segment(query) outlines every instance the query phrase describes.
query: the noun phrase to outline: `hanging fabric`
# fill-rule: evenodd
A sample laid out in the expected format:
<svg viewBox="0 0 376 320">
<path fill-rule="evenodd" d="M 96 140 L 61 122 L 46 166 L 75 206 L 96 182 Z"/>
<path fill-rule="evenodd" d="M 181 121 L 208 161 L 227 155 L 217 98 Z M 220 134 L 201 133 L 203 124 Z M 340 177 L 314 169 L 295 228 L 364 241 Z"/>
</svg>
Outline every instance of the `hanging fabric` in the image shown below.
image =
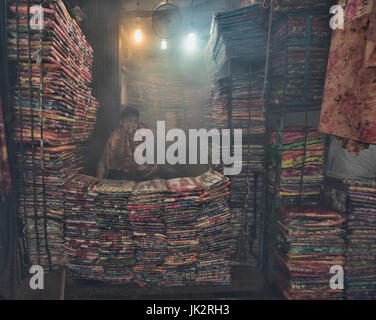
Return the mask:
<svg viewBox="0 0 376 320">
<path fill-rule="evenodd" d="M 331 49 L 326 78 L 326 83 L 322 108 L 321 121 L 318 129 L 322 132 L 346 139 L 344 145 L 349 151 L 357 153 L 368 144 L 376 144 L 376 88 L 375 29 L 376 1 L 370 0 L 366 1 L 348 0 L 346 8 L 344 29 L 333 30 Z M 342 0 L 337 3 L 345 7 L 346 1 Z"/>
</svg>

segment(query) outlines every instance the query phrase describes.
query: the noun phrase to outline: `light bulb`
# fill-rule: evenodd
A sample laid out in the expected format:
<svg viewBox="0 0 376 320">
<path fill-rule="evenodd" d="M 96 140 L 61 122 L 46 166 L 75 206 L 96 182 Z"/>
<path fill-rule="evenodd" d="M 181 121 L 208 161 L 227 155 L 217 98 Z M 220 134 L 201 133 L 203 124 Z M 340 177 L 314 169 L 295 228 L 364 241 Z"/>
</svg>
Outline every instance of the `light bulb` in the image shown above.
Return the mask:
<svg viewBox="0 0 376 320">
<path fill-rule="evenodd" d="M 141 42 L 142 40 L 142 33 L 140 29 L 137 29 L 135 32 L 135 39 L 137 43 Z"/>
<path fill-rule="evenodd" d="M 167 40 L 162 40 L 161 43 L 161 48 L 162 50 L 166 50 L 167 48 Z"/>
<path fill-rule="evenodd" d="M 189 33 L 186 40 L 186 49 L 191 52 L 192 52 L 196 50 L 196 34 L 194 33 Z"/>
</svg>

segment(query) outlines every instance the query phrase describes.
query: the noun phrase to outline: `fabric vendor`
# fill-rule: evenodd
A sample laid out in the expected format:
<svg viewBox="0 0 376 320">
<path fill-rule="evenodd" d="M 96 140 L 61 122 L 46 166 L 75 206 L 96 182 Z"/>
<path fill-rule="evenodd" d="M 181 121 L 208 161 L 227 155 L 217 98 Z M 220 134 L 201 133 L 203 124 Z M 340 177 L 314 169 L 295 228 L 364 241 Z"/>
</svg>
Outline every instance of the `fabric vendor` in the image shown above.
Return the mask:
<svg viewBox="0 0 376 320">
<path fill-rule="evenodd" d="M 97 170 L 97 179 L 100 180 L 106 179 L 119 180 L 133 180 L 138 181 L 147 180 L 153 178 L 157 170 L 157 165 L 138 165 L 134 159 L 134 153 L 139 143 L 134 141 L 134 136 L 137 130 L 144 128 L 148 128 L 145 124 L 139 121 L 140 115 L 137 109 L 131 106 L 128 106 L 121 111 L 119 119 L 119 125 L 113 132 L 108 140 L 99 162 Z"/>
</svg>

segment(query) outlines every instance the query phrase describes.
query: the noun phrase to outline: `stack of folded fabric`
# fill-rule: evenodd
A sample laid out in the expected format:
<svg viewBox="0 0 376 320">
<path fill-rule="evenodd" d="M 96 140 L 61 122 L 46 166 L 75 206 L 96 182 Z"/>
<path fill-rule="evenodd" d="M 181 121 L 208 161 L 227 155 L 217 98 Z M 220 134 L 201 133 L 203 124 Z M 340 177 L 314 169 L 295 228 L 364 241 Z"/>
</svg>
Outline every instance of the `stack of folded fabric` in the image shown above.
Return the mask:
<svg viewBox="0 0 376 320">
<path fill-rule="evenodd" d="M 94 127 L 96 115 L 99 106 L 91 94 L 93 51 L 75 20 L 69 14 L 62 1 L 58 0 L 43 3 L 44 22 L 43 33 L 31 30 L 29 43 L 28 25 L 28 10 L 27 1 L 18 1 L 18 5 L 10 3 L 9 6 L 11 14 L 8 20 L 8 34 L 9 60 L 16 60 L 17 78 L 13 106 L 16 111 L 17 122 L 13 129 L 13 137 L 15 141 L 31 142 L 33 138 L 39 141 L 43 129 L 43 140 L 47 143 L 55 145 L 66 144 L 87 141 Z M 40 1 L 30 1 L 30 5 L 40 5 Z M 43 90 L 39 89 L 43 78 Z"/>
<path fill-rule="evenodd" d="M 311 207 L 281 207 L 279 212 L 278 223 L 276 259 L 277 271 L 277 282 L 281 290 L 288 299 L 344 299 L 344 290 L 340 289 L 332 289 L 330 286 L 330 281 L 333 276 L 330 272 L 331 267 L 336 265 L 344 266 L 345 259 L 344 255 L 345 249 L 345 217 L 339 212 L 319 206 Z"/>
<path fill-rule="evenodd" d="M 134 274 L 133 270 L 134 266 L 134 254 L 132 233 L 130 231 L 121 233 L 101 231 L 99 241 L 99 255 L 98 264 L 104 269 L 103 276 L 103 280 L 107 282 L 129 284 L 134 280 Z"/>
<path fill-rule="evenodd" d="M 202 187 L 198 180 L 194 178 L 178 178 L 176 179 L 166 180 L 169 194 L 164 201 L 164 214 L 163 218 L 166 228 L 167 244 L 168 254 L 165 260 L 166 270 L 166 280 L 165 285 L 172 286 L 180 286 L 192 284 L 195 280 L 199 243 L 199 237 L 198 218 L 200 202 L 200 195 Z"/>
<path fill-rule="evenodd" d="M 278 195 L 280 197 L 282 205 L 306 204 L 311 206 L 320 202 L 321 187 L 323 182 L 322 170 L 324 158 L 324 147 L 322 135 L 315 128 L 293 127 L 286 127 L 283 133 L 283 146 L 278 150 L 277 136 L 278 134 L 275 130 L 270 137 L 270 151 L 271 167 L 269 181 L 269 190 L 273 195 L 275 192 L 278 163 L 281 159 L 280 191 Z M 282 154 L 282 158 L 278 160 L 280 152 Z"/>
<path fill-rule="evenodd" d="M 217 13 L 213 18 L 211 31 L 211 35 L 206 52 L 209 71 L 212 74 L 221 69 L 228 59 L 241 58 L 245 58 L 261 60 L 265 59 L 266 53 L 267 31 L 262 25 L 264 18 L 264 11 L 260 9 L 258 5 L 255 5 L 233 10 Z"/>
<path fill-rule="evenodd" d="M 329 10 L 330 6 L 336 4 L 336 0 L 315 0 L 314 2 L 310 0 L 276 0 L 272 2 L 272 7 L 274 11 L 284 13 L 282 12 L 287 12 L 293 10 L 313 10 L 311 9 L 320 10 L 324 10 L 328 9 L 327 12 L 329 12 Z"/>
<path fill-rule="evenodd" d="M 203 192 L 200 197 L 201 206 L 198 220 L 199 236 L 199 246 L 196 277 L 196 282 L 200 284 L 221 285 L 231 285 L 231 275 L 230 260 L 232 252 L 232 241 L 233 237 L 229 204 L 229 179 L 217 172 L 210 171 L 196 178 L 203 187 Z"/>
<path fill-rule="evenodd" d="M 248 74 L 240 76 L 234 76 L 232 80 L 232 124 L 234 129 L 242 129 L 243 135 L 244 138 L 252 134 L 263 134 L 266 130 L 265 119 L 263 111 L 262 93 L 264 81 L 264 67 L 262 64 L 258 68 L 253 70 Z"/>
<path fill-rule="evenodd" d="M 128 76 L 129 81 L 127 81 L 128 98 L 130 102 L 141 107 L 140 111 L 143 115 L 143 120 L 150 128 L 155 128 L 158 121 L 166 121 L 166 130 L 184 127 L 184 112 L 188 109 L 192 109 L 193 100 L 199 96 L 198 91 L 189 93 L 186 89 L 182 80 L 183 76 L 172 66 L 170 62 L 166 63 L 161 62 L 156 65 L 152 64 L 148 64 L 138 69 L 129 69 Z"/>
<path fill-rule="evenodd" d="M 110 282 L 124 283 L 128 283 L 133 280 L 134 254 L 132 235 L 132 231 L 130 227 L 129 212 L 127 206 L 128 200 L 137 183 L 129 181 L 104 180 L 101 184 L 96 186 L 95 189 L 98 194 L 94 210 L 96 222 L 100 230 L 99 237 L 99 251 L 98 264 L 104 269 L 103 280 Z"/>
<path fill-rule="evenodd" d="M 39 264 L 47 269 L 55 269 L 64 264 L 64 233 L 63 229 L 64 209 L 64 201 L 63 186 L 79 172 L 82 168 L 82 160 L 76 146 L 62 146 L 60 147 L 47 147 L 43 148 L 43 159 L 42 157 L 42 148 L 36 147 L 34 151 L 28 147 L 23 147 L 23 153 L 17 151 L 18 185 L 19 196 L 18 205 L 18 214 L 22 219 L 27 231 L 25 235 L 27 248 L 31 262 L 35 264 L 39 260 Z M 44 242 L 47 238 L 48 243 Z"/>
<path fill-rule="evenodd" d="M 83 279 L 93 279 L 98 280 L 103 278 L 103 268 L 98 263 L 99 253 L 98 255 L 99 245 L 99 229 L 95 219 L 94 209 L 96 204 L 95 201 L 97 193 L 92 186 L 95 181 L 93 177 L 78 175 L 64 186 L 64 200 L 66 217 L 65 224 L 65 253 L 68 259 L 68 266 L 74 278 Z"/>
<path fill-rule="evenodd" d="M 167 192 L 167 187 L 164 180 L 152 180 L 138 183 L 129 200 L 127 207 L 130 213 L 130 222 L 133 233 L 135 252 L 135 263 L 134 270 L 136 283 L 141 286 L 161 286 L 165 280 L 165 259 L 167 252 L 167 243 L 165 226 L 162 220 L 163 212 L 163 201 Z"/>
<path fill-rule="evenodd" d="M 233 76 L 231 83 L 232 90 L 230 93 L 230 79 L 227 77 L 216 79 L 212 79 L 211 84 L 207 92 L 207 104 L 204 108 L 205 117 L 209 128 L 213 128 L 222 129 L 229 128 L 229 103 L 232 102 L 232 127 L 235 129 L 242 129 L 243 138 L 255 134 L 263 134 L 267 131 L 263 111 L 263 104 L 261 100 L 263 81 L 263 72 L 253 73 L 248 76 L 247 74 L 240 76 Z"/>
<path fill-rule="evenodd" d="M 204 111 L 206 126 L 209 129 L 215 128 L 219 130 L 228 128 L 228 85 L 228 78 L 221 78 L 219 79 L 212 79 L 206 93 L 207 101 L 205 105 Z"/>
<path fill-rule="evenodd" d="M 368 299 L 372 300 L 376 299 L 376 185 L 375 181 L 365 180 L 360 181 L 353 181 L 349 187 L 348 220 L 347 231 L 348 229 L 347 239 L 348 245 L 346 254 L 345 275 L 345 279 L 346 295 L 348 299 Z"/>
<path fill-rule="evenodd" d="M 271 59 L 270 105 L 291 105 L 320 104 L 323 96 L 327 63 L 329 54 L 331 35 L 331 30 L 328 22 L 330 19 L 329 12 L 330 4 L 323 13 L 312 13 L 308 12 L 293 13 L 285 15 L 273 24 L 272 36 L 273 52 Z"/>
</svg>

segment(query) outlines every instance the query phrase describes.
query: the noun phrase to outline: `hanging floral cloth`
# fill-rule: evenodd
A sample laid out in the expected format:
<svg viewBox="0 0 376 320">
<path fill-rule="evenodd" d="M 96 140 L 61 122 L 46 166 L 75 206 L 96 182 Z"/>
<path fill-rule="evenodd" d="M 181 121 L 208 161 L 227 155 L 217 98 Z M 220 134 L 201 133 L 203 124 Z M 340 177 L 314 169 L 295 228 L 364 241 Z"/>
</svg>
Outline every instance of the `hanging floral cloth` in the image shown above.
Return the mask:
<svg viewBox="0 0 376 320">
<path fill-rule="evenodd" d="M 344 139 L 346 148 L 350 151 L 357 153 L 369 144 L 376 144 L 376 50 L 375 46 L 376 20 L 376 0 L 339 0 L 338 5 L 346 6 L 344 30 L 338 29 L 333 31 L 332 41 L 327 72 L 321 119 L 319 130 L 324 133 L 330 134 Z"/>
<path fill-rule="evenodd" d="M 7 150 L 5 132 L 4 119 L 3 119 L 1 99 L 0 100 L 0 201 L 4 202 L 6 196 L 10 193 L 11 187 L 11 182 L 10 171 L 9 167 Z"/>
</svg>

